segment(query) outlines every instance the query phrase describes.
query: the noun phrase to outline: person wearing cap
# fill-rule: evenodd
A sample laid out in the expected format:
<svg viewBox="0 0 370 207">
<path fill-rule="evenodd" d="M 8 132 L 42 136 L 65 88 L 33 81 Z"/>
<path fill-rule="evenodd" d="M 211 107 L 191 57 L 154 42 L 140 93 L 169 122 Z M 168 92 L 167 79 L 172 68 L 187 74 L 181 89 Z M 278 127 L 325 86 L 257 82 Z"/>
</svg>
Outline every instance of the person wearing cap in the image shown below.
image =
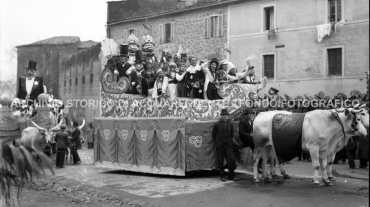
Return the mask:
<svg viewBox="0 0 370 207">
<path fill-rule="evenodd" d="M 192 65 L 186 69 L 187 73 L 185 79 L 185 81 L 189 90 L 188 92 L 190 96 L 190 98 L 194 98 L 203 99 L 203 87 L 205 76 L 201 69 L 201 67 L 198 63 L 197 65 L 197 59 L 196 57 L 192 57 L 190 58 L 191 64 Z"/>
<path fill-rule="evenodd" d="M 172 61 L 169 65 L 169 69 L 168 73 L 165 74 L 162 87 L 162 92 L 166 94 L 166 95 L 170 97 L 170 100 L 174 100 L 177 96 L 177 88 L 176 69 L 177 65 L 173 62 Z"/>
<path fill-rule="evenodd" d="M 34 106 L 40 94 L 46 93 L 46 91 L 44 91 L 44 82 L 42 77 L 38 77 L 37 62 L 33 61 L 28 61 L 28 65 L 25 70 L 25 76 L 19 78 L 18 82 L 18 86 L 17 99 L 22 100 L 29 100 L 25 103 L 29 106 Z"/>
<path fill-rule="evenodd" d="M 205 92 L 204 97 L 206 99 L 213 100 L 222 99 L 218 94 L 217 92 L 219 84 L 218 75 L 219 74 L 217 71 L 219 63 L 218 64 L 218 59 L 215 58 L 205 63 L 201 66 L 202 70 L 203 71 L 205 75 L 204 92 Z"/>
<path fill-rule="evenodd" d="M 234 137 L 234 129 L 230 119 L 229 118 L 229 114 L 227 109 L 222 109 L 221 114 L 221 119 L 213 126 L 212 135 L 217 154 L 217 160 L 221 181 L 226 181 L 224 163 L 224 159 L 227 159 L 229 175 L 228 173 L 228 179 L 236 181 L 234 173 L 235 165 L 235 157 L 233 153 L 233 147 L 235 142 Z"/>
<path fill-rule="evenodd" d="M 187 66 L 186 62 L 181 62 L 180 65 L 180 69 L 178 73 L 176 74 L 176 78 L 178 83 L 177 84 L 177 93 L 178 97 L 189 97 L 187 86 L 185 82 L 185 77 L 187 73 L 186 68 L 187 70 Z"/>
<path fill-rule="evenodd" d="M 80 137 L 81 133 L 79 129 L 78 128 L 78 124 L 77 122 L 73 122 L 72 131 L 71 136 L 72 134 L 72 138 L 70 143 L 71 145 L 71 152 L 73 159 L 73 163 L 75 164 L 79 164 L 81 161 L 78 152 L 77 152 L 79 144 L 80 144 Z"/>
<path fill-rule="evenodd" d="M 68 134 L 65 132 L 66 126 L 65 124 L 62 124 L 60 128 L 61 130 L 62 131 L 58 132 L 55 138 L 57 154 L 56 155 L 56 167 L 59 168 L 64 168 L 64 158 L 70 143 L 69 144 Z"/>
<path fill-rule="evenodd" d="M 112 71 L 113 69 L 113 73 L 118 76 L 117 81 L 118 82 L 120 77 L 128 77 L 126 78 L 130 77 L 128 76 L 130 72 L 131 71 L 135 69 L 131 64 L 127 62 L 128 60 L 128 45 L 120 45 L 120 58 L 118 62 L 117 61 L 116 66 L 115 68 L 111 68 Z"/>
<path fill-rule="evenodd" d="M 252 109 L 248 108 L 245 113 L 240 122 L 239 123 L 239 137 L 242 143 L 243 143 L 243 148 L 250 147 L 253 152 L 254 150 L 253 131 L 253 122 L 255 117 L 255 113 Z"/>
</svg>

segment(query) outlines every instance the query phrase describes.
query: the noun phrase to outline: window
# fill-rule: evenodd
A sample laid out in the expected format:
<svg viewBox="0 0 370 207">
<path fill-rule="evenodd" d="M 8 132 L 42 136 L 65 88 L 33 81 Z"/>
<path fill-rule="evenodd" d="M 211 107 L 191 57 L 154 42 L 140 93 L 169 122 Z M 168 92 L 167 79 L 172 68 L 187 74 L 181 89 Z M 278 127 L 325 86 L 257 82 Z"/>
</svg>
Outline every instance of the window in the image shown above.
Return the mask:
<svg viewBox="0 0 370 207">
<path fill-rule="evenodd" d="M 328 49 L 328 76 L 342 76 L 342 48 L 334 48 L 332 49 Z"/>
<path fill-rule="evenodd" d="M 216 15 L 218 16 L 213 16 L 205 18 L 205 38 L 211 38 L 222 37 L 223 35 L 223 15 Z"/>
<path fill-rule="evenodd" d="M 75 85 L 78 85 L 78 78 L 75 78 Z"/>
<path fill-rule="evenodd" d="M 270 79 L 274 79 L 275 75 L 274 74 L 274 55 L 265 55 L 263 56 L 264 64 L 264 76 L 265 76 Z"/>
<path fill-rule="evenodd" d="M 85 76 L 82 76 L 82 84 L 85 84 Z"/>
<path fill-rule="evenodd" d="M 341 0 L 329 0 L 329 21 L 332 22 L 338 22 L 342 20 L 342 4 Z"/>
<path fill-rule="evenodd" d="M 160 27 L 160 43 L 169 43 L 174 42 L 175 30 L 175 23 L 169 23 L 165 24 L 161 24 Z"/>
<path fill-rule="evenodd" d="M 132 29 L 128 30 L 128 35 L 134 34 L 135 36 L 135 29 Z"/>
<path fill-rule="evenodd" d="M 274 26 L 275 21 L 273 20 L 275 20 L 274 15 L 274 7 L 265 7 L 264 10 L 264 31 L 269 30 L 271 30 L 275 28 L 275 24 Z"/>
<path fill-rule="evenodd" d="M 72 80 L 70 79 L 69 84 L 70 88 L 72 85 Z"/>
<path fill-rule="evenodd" d="M 93 83 L 93 74 L 90 74 L 90 83 Z"/>
</svg>

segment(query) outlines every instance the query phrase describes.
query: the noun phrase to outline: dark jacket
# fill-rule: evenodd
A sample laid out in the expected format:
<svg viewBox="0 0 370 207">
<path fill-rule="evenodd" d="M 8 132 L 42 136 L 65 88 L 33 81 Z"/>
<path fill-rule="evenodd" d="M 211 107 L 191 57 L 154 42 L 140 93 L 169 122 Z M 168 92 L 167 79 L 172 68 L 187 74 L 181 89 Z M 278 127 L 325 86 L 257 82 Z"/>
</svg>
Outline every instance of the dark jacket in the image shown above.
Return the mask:
<svg viewBox="0 0 370 207">
<path fill-rule="evenodd" d="M 30 99 L 33 100 L 37 100 L 38 96 L 43 93 L 44 93 L 44 89 L 43 85 L 44 85 L 42 77 L 35 77 L 34 82 L 34 84 L 30 94 Z M 28 77 L 19 77 L 18 84 L 18 89 L 17 98 L 25 100 L 27 95 L 26 84 L 26 78 Z M 37 80 L 37 86 L 35 83 Z"/>
<path fill-rule="evenodd" d="M 65 149 L 69 147 L 69 143 L 68 134 L 65 132 L 58 132 L 55 138 L 56 146 L 56 148 L 61 148 Z"/>
<path fill-rule="evenodd" d="M 241 141 L 244 145 L 249 145 L 253 144 L 253 136 L 251 135 L 253 132 L 253 121 L 251 121 L 251 125 L 249 122 L 247 118 L 242 118 L 240 122 L 239 123 L 239 137 Z"/>
<path fill-rule="evenodd" d="M 221 147 L 222 143 L 222 127 L 221 123 L 222 121 L 220 120 L 214 125 L 212 133 L 212 139 L 213 137 L 215 147 L 217 148 Z M 229 141 L 228 142 L 229 147 L 233 147 L 234 141 L 234 129 L 232 124 L 230 120 L 227 120 L 228 136 Z"/>
<path fill-rule="evenodd" d="M 124 64 L 126 65 L 121 65 L 123 64 L 119 62 L 116 65 L 117 70 L 119 73 L 119 77 L 126 76 L 124 77 L 129 77 L 126 74 L 127 71 L 132 65 L 128 63 Z M 114 72 L 114 69 L 116 68 L 111 68 L 112 72 Z"/>
<path fill-rule="evenodd" d="M 78 147 L 78 146 L 80 142 L 80 135 L 81 133 L 79 129 L 77 129 L 73 131 L 72 134 L 71 146 L 74 147 Z"/>
</svg>

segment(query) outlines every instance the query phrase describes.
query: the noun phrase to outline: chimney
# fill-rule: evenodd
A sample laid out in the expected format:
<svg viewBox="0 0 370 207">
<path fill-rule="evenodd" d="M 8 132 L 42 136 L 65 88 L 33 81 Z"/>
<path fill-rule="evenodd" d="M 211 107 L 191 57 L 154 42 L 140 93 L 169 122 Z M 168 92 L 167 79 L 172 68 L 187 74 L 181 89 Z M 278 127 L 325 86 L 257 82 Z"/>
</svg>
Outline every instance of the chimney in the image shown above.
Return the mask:
<svg viewBox="0 0 370 207">
<path fill-rule="evenodd" d="M 177 0 L 177 8 L 182 9 L 184 9 L 186 6 L 186 0 Z"/>
</svg>

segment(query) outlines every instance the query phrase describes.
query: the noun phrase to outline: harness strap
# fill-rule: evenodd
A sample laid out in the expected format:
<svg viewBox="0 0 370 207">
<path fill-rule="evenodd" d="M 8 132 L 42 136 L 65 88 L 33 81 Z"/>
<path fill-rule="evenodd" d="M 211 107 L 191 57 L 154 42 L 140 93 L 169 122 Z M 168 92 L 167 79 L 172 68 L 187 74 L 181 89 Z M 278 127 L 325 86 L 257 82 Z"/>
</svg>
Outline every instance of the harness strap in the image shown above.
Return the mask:
<svg viewBox="0 0 370 207">
<path fill-rule="evenodd" d="M 345 131 L 344 126 L 340 118 L 339 117 L 338 113 L 336 112 L 331 111 L 332 114 L 340 124 L 341 125 L 344 136 L 343 141 L 343 146 L 345 146 L 345 138 L 346 134 Z M 338 142 L 337 146 L 337 148 L 339 144 Z"/>
</svg>

